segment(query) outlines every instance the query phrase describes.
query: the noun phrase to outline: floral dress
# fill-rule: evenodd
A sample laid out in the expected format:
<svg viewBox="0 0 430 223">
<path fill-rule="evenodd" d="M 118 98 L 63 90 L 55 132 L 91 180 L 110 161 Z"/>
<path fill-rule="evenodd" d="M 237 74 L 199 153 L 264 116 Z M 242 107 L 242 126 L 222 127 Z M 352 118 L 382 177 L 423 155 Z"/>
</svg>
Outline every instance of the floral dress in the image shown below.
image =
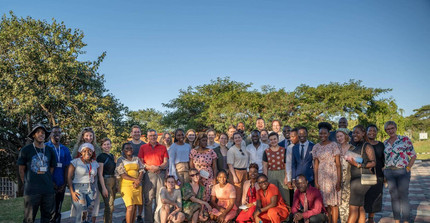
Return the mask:
<svg viewBox="0 0 430 223">
<path fill-rule="evenodd" d="M 324 146 L 319 143 L 313 147 L 312 154 L 314 159 L 318 159 L 319 163 L 318 170 L 318 182 L 323 198 L 324 206 L 338 206 L 341 202 L 341 195 L 340 191 L 336 191 L 337 173 L 335 158 L 336 155 L 340 155 L 340 151 L 338 146 L 335 142 L 331 142 Z"/>
<path fill-rule="evenodd" d="M 192 149 L 190 153 L 190 159 L 192 159 L 194 165 L 197 170 L 199 171 L 203 170 L 208 172 L 209 174 L 208 180 L 202 176 L 201 181 L 202 183 L 205 188 L 205 191 L 204 200 L 209 202 L 211 194 L 211 189 L 213 185 L 214 179 L 214 175 L 212 167 L 213 162 L 216 162 L 217 156 L 215 152 L 211 149 L 209 149 L 205 152 L 201 153 L 196 150 L 197 149 Z"/>
<path fill-rule="evenodd" d="M 203 200 L 204 195 L 205 193 L 205 189 L 203 186 L 199 185 L 199 190 L 198 188 L 197 195 L 194 191 L 191 184 L 189 183 L 185 183 L 183 187 L 181 188 L 182 198 L 182 208 L 188 222 L 189 221 L 190 222 L 194 213 L 201 210 L 202 206 L 201 204 L 193 202 L 190 200 L 193 196 L 194 197 L 198 199 Z M 203 215 L 208 217 L 208 214 L 206 210 Z"/>
<path fill-rule="evenodd" d="M 340 158 L 342 169 L 341 193 L 341 205 L 339 206 L 340 218 L 340 219 L 342 223 L 346 223 L 348 219 L 349 213 L 350 188 L 350 164 L 346 161 L 345 156 L 346 152 L 355 148 L 351 145 L 349 145 L 349 148 L 345 151 L 340 148 L 341 155 Z"/>
</svg>

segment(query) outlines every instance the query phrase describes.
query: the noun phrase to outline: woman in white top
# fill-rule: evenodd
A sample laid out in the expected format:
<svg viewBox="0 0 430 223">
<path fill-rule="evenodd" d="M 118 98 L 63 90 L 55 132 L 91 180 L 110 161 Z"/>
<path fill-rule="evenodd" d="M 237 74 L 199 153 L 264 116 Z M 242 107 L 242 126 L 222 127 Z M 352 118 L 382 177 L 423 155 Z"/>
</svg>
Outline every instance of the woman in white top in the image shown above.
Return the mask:
<svg viewBox="0 0 430 223">
<path fill-rule="evenodd" d="M 175 189 L 176 182 L 174 176 L 169 175 L 165 180 L 165 187 L 160 188 L 160 194 L 155 213 L 155 222 L 160 223 L 165 223 L 170 222 L 177 223 L 185 221 L 185 216 L 182 210 L 182 201 L 181 192 L 179 189 Z"/>
<path fill-rule="evenodd" d="M 235 188 L 236 192 L 236 200 L 235 202 L 236 206 L 240 206 L 242 196 L 242 192 L 243 184 L 247 178 L 247 169 L 249 165 L 249 155 L 245 148 L 242 144 L 243 138 L 242 140 L 242 135 L 238 132 L 233 134 L 234 145 L 228 150 L 227 155 L 227 163 L 231 174 L 229 176 L 229 181 L 234 183 Z"/>
<path fill-rule="evenodd" d="M 69 165 L 68 174 L 68 183 L 73 205 L 76 211 L 75 223 L 82 222 L 90 222 L 92 213 L 94 206 L 95 197 L 97 193 L 97 188 L 96 181 L 97 173 L 100 171 L 99 166 L 95 159 L 95 155 L 94 146 L 89 143 L 84 143 L 79 147 L 78 152 L 78 157 L 71 161 L 71 165 Z M 99 173 L 99 182 L 103 188 L 105 188 L 104 181 L 102 177 L 102 173 Z"/>
</svg>

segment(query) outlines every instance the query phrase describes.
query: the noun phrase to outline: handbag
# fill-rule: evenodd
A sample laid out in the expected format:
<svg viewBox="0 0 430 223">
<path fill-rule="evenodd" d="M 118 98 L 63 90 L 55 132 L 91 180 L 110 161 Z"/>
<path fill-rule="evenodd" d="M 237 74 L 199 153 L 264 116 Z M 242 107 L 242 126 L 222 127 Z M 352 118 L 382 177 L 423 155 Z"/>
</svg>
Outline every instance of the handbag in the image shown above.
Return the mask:
<svg viewBox="0 0 430 223">
<path fill-rule="evenodd" d="M 361 184 L 364 185 L 376 185 L 377 183 L 377 178 L 376 173 L 374 174 L 363 174 L 363 168 L 361 168 Z M 363 156 L 364 145 L 367 143 L 364 143 L 362 147 L 361 154 L 362 158 Z"/>
</svg>

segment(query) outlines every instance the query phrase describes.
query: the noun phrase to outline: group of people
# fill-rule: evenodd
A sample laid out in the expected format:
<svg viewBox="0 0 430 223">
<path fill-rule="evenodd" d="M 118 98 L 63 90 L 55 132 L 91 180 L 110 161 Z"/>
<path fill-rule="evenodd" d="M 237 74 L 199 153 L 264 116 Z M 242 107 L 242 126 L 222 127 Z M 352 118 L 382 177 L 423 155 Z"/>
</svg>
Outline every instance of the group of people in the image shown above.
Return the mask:
<svg viewBox="0 0 430 223">
<path fill-rule="evenodd" d="M 256 128 L 247 134 L 243 123 L 228 127 L 228 132 L 218 134 L 212 129 L 199 133 L 194 130 L 176 129 L 173 134 L 165 132 L 159 141 L 157 132 L 153 128 L 147 131 L 148 143 L 141 141 L 141 128 L 135 124 L 131 129 L 131 140 L 122 145 L 121 157 L 115 158 L 111 151 L 111 141 L 107 138 L 101 139 L 101 149 L 97 144 L 96 135 L 92 128 L 83 128 L 72 152 L 60 143 L 61 127 L 53 127 L 51 133 L 42 125 L 37 125 L 29 135 L 33 143 L 21 149 L 18 162 L 21 179 L 24 183 L 25 217 L 24 222 L 33 222 L 39 207 L 41 211 L 41 222 L 60 222 L 62 204 L 66 184 L 70 191 L 73 205 L 71 213 L 75 218 L 75 222 L 95 222 L 99 212 L 100 198 L 104 200 L 104 222 L 112 222 L 115 194 L 120 193 L 126 207 L 125 222 L 201 222 L 212 221 L 221 223 L 232 222 L 339 222 L 373 222 L 374 214 L 382 210 L 382 195 L 384 181 L 388 183 L 392 203 L 394 220 L 408 223 L 410 215 L 408 192 L 411 168 L 417 156 L 410 139 L 396 134 L 397 124 L 389 120 L 384 127 L 389 137 L 384 143 L 375 140 L 379 129 L 374 125 L 364 126 L 358 125 L 349 131 L 346 118 L 341 118 L 337 129 L 333 132 L 331 124 L 324 122 L 318 123 L 319 139 L 317 144 L 308 140 L 308 129 L 304 127 L 292 128 L 287 125 L 281 129 L 281 122 L 277 120 L 272 121 L 272 131 L 265 130 L 265 120 L 259 117 L 256 121 Z M 377 181 L 371 185 L 363 183 L 362 175 L 376 174 Z"/>
</svg>

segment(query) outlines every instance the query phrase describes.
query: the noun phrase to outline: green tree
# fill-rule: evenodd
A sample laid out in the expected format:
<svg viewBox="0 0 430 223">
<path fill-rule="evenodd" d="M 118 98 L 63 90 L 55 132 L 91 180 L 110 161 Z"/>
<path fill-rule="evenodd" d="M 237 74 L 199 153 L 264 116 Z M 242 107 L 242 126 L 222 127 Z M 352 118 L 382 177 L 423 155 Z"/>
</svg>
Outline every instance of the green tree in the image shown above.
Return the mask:
<svg viewBox="0 0 430 223">
<path fill-rule="evenodd" d="M 429 132 L 430 130 L 430 105 L 425 105 L 421 107 L 422 108 L 412 110 L 415 112 L 415 113 L 407 117 L 406 118 L 405 123 L 406 121 L 406 129 L 412 132 L 413 138 L 418 139 L 418 134 L 421 132 Z"/>
<path fill-rule="evenodd" d="M 129 125 L 130 126 L 134 125 L 132 124 L 137 124 L 141 127 L 143 135 L 144 134 L 146 134 L 146 130 L 149 129 L 154 129 L 158 132 L 162 132 L 167 130 L 165 125 L 163 125 L 163 113 L 154 109 L 155 108 L 150 108 L 146 109 L 142 109 L 137 111 L 130 111 L 127 116 L 128 116 L 129 120 L 128 119 Z"/>
<path fill-rule="evenodd" d="M 35 123 L 43 123 L 50 126 L 60 125 L 65 133 L 64 141 L 69 142 L 76 138 L 82 127 L 91 126 L 95 129 L 98 138 L 108 137 L 112 139 L 114 146 L 118 146 L 127 136 L 123 120 L 127 110 L 104 86 L 104 76 L 97 71 L 105 56 L 104 52 L 94 61 L 79 61 L 78 57 L 86 52 L 82 49 L 87 45 L 83 42 L 84 34 L 81 30 L 67 28 L 63 22 L 59 23 L 54 19 L 49 23 L 45 21 L 36 20 L 30 17 L 20 18 L 10 12 L 9 16 L 3 15 L 0 24 L 0 93 L 1 117 L 8 117 L 0 131 L 2 145 L 9 145 L 4 147 L 9 152 L 17 153 L 18 148 L 26 144 L 26 136 Z"/>
</svg>

